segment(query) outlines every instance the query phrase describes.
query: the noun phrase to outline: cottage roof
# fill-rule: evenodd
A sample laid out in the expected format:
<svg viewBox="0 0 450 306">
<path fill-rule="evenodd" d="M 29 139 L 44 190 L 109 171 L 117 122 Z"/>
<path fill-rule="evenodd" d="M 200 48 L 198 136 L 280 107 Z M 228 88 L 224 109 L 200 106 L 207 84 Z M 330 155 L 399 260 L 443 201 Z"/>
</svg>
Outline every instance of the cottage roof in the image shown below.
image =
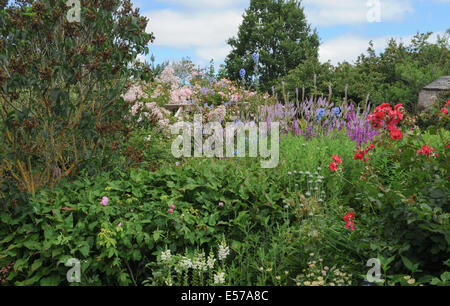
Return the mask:
<svg viewBox="0 0 450 306">
<path fill-rule="evenodd" d="M 442 76 L 435 81 L 431 83 L 423 88 L 425 90 L 450 90 L 450 76 Z"/>
</svg>

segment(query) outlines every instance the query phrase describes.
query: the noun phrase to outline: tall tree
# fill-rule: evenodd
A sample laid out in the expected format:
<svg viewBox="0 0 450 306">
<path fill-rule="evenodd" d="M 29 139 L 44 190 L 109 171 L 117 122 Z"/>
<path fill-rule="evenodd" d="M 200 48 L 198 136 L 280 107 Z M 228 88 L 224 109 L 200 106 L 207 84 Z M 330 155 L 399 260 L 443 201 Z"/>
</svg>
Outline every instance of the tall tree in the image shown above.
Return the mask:
<svg viewBox="0 0 450 306">
<path fill-rule="evenodd" d="M 287 75 L 290 70 L 296 67 L 309 57 L 318 57 L 319 39 L 316 30 L 312 31 L 310 25 L 307 23 L 301 1 L 291 0 L 251 0 L 249 8 L 245 11 L 243 21 L 239 28 L 238 36 L 227 40 L 232 49 L 225 61 L 225 68 L 229 77 L 235 80 L 241 78 L 240 72 L 242 68 L 246 70 L 245 80 L 250 81 L 250 76 L 255 75 L 255 62 L 251 55 L 255 53 L 259 54 L 259 61 L 258 72 L 260 79 L 261 90 L 269 90 L 275 83 L 278 78 Z"/>
</svg>

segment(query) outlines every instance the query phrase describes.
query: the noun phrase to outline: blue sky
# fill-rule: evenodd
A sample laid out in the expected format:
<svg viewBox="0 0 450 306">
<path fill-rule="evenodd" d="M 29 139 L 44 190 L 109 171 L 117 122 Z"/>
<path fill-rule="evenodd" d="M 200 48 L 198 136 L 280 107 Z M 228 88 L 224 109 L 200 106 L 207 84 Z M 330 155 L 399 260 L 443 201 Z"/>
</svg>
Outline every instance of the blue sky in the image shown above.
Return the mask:
<svg viewBox="0 0 450 306">
<path fill-rule="evenodd" d="M 330 60 L 333 64 L 346 60 L 352 62 L 367 49 L 369 40 L 373 40 L 377 51 L 383 50 L 389 38 L 394 37 L 406 43 L 418 32 L 435 32 L 430 41 L 436 40 L 437 34 L 443 34 L 450 26 L 450 0 L 306 0 L 302 0 L 308 22 L 317 29 L 321 40 L 319 55 L 322 62 Z M 133 0 L 135 7 L 140 7 L 140 12 L 150 18 L 148 29 L 156 35 L 155 43 L 150 45 L 150 54 L 145 57 L 149 59 L 151 52 L 155 56 L 156 62 L 173 61 L 189 56 L 197 65 L 206 66 L 212 57 L 217 64 L 221 64 L 230 50 L 225 41 L 237 33 L 245 9 L 249 6 L 250 0 Z"/>
</svg>

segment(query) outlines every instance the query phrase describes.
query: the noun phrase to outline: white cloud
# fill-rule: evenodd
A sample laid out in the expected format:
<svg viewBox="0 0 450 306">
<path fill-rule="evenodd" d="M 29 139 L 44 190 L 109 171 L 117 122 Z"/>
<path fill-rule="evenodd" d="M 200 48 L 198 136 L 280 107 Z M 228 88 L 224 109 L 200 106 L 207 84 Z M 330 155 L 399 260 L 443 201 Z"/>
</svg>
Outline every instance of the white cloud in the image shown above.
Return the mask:
<svg viewBox="0 0 450 306">
<path fill-rule="evenodd" d="M 334 65 L 340 62 L 346 61 L 352 63 L 356 60 L 359 55 L 366 52 L 369 46 L 369 41 L 372 40 L 374 44 L 374 47 L 377 52 L 383 51 L 388 44 L 388 41 L 392 38 L 396 39 L 397 42 L 402 42 L 405 44 L 409 44 L 414 36 L 415 35 L 397 36 L 385 36 L 372 38 L 350 35 L 344 35 L 327 41 L 320 46 L 319 51 L 319 58 L 321 62 L 325 62 L 329 60 Z M 438 32 L 432 34 L 428 41 L 431 43 L 437 42 L 437 35 L 443 36 L 444 32 Z"/>
<path fill-rule="evenodd" d="M 203 66 L 212 59 L 214 59 L 215 63 L 219 62 L 226 58 L 226 56 L 230 53 L 231 49 L 232 48 L 228 45 L 223 45 L 225 46 L 219 45 L 221 46 L 205 47 L 197 49 L 196 54 L 198 58 L 202 59 L 198 64 L 202 66 Z"/>
<path fill-rule="evenodd" d="M 248 5 L 249 0 L 156 0 L 159 2 L 175 5 L 191 8 L 206 10 L 210 10 L 228 8 L 234 8 L 241 5 Z"/>
<path fill-rule="evenodd" d="M 242 21 L 242 12 L 239 10 L 222 10 L 214 12 L 201 12 L 191 13 L 183 11 L 176 11 L 167 9 L 165 10 L 152 11 L 144 15 L 150 18 L 148 29 L 154 33 L 156 37 L 154 45 L 159 46 L 177 48 L 193 48 L 200 59 L 209 61 L 212 57 L 216 61 L 222 61 L 228 52 L 226 41 L 237 33 L 239 26 Z"/>
<path fill-rule="evenodd" d="M 374 4 L 369 5 L 370 1 L 364 0 L 348 0 L 344 1 L 328 0 L 304 0 L 305 13 L 308 21 L 314 26 L 352 25 L 369 23 L 368 14 L 369 10 L 375 8 Z M 414 12 L 414 11 L 409 0 L 394 0 L 390 1 L 386 0 L 380 0 L 380 16 L 381 22 L 390 21 L 396 21 L 401 20 L 406 14 Z M 376 0 L 372 0 L 372 3 L 376 3 Z"/>
</svg>

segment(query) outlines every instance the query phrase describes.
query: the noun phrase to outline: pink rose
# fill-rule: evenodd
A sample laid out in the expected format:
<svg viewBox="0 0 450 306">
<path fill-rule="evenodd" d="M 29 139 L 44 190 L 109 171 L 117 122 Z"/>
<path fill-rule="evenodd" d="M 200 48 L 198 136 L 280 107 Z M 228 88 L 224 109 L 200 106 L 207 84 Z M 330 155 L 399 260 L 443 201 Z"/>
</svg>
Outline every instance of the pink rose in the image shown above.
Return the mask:
<svg viewBox="0 0 450 306">
<path fill-rule="evenodd" d="M 104 196 L 106 197 L 103 197 L 101 201 L 101 205 L 106 206 L 107 206 L 109 201 L 108 197 Z"/>
</svg>

